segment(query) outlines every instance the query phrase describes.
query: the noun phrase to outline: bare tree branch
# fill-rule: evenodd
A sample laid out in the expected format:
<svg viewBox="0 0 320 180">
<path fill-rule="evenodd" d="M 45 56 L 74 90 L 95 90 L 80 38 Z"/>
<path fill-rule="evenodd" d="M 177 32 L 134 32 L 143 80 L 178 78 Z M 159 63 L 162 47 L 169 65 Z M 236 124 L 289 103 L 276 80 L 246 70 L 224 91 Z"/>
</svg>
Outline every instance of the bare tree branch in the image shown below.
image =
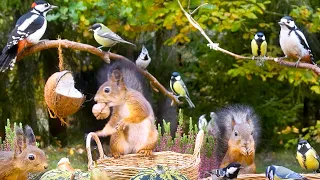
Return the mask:
<svg viewBox="0 0 320 180">
<path fill-rule="evenodd" d="M 48 49 L 53 48 L 66 48 L 76 50 L 85 51 L 98 56 L 102 59 L 107 63 L 110 63 L 110 58 L 120 60 L 125 60 L 129 61 L 128 59 L 120 55 L 109 52 L 110 53 L 106 52 L 100 50 L 93 46 L 86 44 L 76 42 L 67 40 L 63 40 L 59 39 L 60 40 L 44 40 L 35 45 L 32 46 L 25 49 L 19 54 L 17 59 L 23 59 L 24 57 L 37 52 Z M 156 78 L 151 74 L 147 71 L 143 70 L 140 68 L 138 68 L 141 73 L 147 78 L 148 78 L 153 85 L 155 87 L 158 89 L 165 95 L 172 99 L 176 104 L 180 103 L 178 99 L 170 92 L 168 92 L 164 86 L 160 84 Z"/>
<path fill-rule="evenodd" d="M 234 57 L 238 59 L 245 59 L 260 60 L 260 59 L 273 61 L 281 65 L 287 66 L 290 67 L 295 67 L 305 69 L 309 69 L 311 70 L 318 75 L 320 75 L 320 68 L 316 65 L 305 63 L 300 62 L 297 66 L 295 62 L 284 61 L 285 57 L 247 57 L 240 55 L 234 53 L 219 47 L 219 43 L 214 43 L 208 36 L 197 22 L 193 18 L 182 6 L 180 2 L 180 0 L 177 0 L 180 7 L 189 21 L 195 28 L 199 30 L 209 43 L 207 46 L 211 49 L 222 52 L 229 55 Z M 195 9 L 197 9 L 204 5 L 200 5 L 200 6 Z"/>
</svg>

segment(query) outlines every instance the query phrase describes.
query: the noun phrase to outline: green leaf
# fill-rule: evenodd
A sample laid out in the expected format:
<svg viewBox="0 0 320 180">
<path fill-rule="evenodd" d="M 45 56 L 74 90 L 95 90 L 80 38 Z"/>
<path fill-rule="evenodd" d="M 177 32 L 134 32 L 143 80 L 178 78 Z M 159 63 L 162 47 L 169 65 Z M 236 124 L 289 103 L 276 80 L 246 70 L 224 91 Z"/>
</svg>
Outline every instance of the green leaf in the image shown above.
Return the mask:
<svg viewBox="0 0 320 180">
<path fill-rule="evenodd" d="M 257 17 L 254 13 L 250 12 L 248 13 L 246 13 L 245 16 L 251 19 L 257 19 Z"/>
<path fill-rule="evenodd" d="M 320 94 L 320 86 L 312 86 L 313 87 L 309 88 L 317 94 Z"/>
<path fill-rule="evenodd" d="M 53 21 L 54 21 L 60 17 L 60 13 L 55 13 L 57 14 L 48 14 L 46 17 L 47 21 L 50 21 L 48 22 Z"/>
</svg>

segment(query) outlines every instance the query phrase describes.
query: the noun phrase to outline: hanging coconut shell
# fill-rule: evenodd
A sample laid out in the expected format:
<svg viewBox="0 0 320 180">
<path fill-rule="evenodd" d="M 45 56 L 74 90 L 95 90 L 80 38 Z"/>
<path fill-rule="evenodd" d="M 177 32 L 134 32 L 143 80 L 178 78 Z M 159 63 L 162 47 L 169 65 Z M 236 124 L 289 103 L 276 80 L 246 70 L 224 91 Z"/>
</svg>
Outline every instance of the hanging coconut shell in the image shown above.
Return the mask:
<svg viewBox="0 0 320 180">
<path fill-rule="evenodd" d="M 65 123 L 63 119 L 72 114 L 78 111 L 78 110 L 84 101 L 86 97 L 74 87 L 75 83 L 71 72 L 66 70 L 59 72 L 57 72 L 50 76 L 46 83 L 44 91 L 44 95 L 46 103 L 48 107 L 51 118 L 58 118 L 64 123 Z"/>
</svg>

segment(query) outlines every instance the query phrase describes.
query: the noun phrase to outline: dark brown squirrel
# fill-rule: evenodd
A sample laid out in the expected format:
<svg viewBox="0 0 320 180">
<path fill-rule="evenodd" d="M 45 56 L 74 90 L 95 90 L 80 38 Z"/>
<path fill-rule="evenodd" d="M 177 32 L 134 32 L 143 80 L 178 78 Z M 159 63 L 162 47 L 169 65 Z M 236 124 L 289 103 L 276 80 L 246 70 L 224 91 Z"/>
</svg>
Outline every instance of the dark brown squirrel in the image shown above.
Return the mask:
<svg viewBox="0 0 320 180">
<path fill-rule="evenodd" d="M 40 172 L 45 170 L 48 166 L 47 159 L 45 153 L 40 149 L 36 145 L 36 141 L 35 136 L 31 127 L 27 126 L 25 128 L 25 134 L 24 136 L 23 131 L 20 127 L 16 128 L 15 148 L 14 152 L 12 151 L 0 151 L 0 180 L 23 180 L 27 178 L 29 172 Z"/>
<path fill-rule="evenodd" d="M 243 168 L 239 173 L 256 173 L 255 156 L 255 151 L 260 135 L 260 128 L 259 119 L 252 108 L 248 106 L 240 105 L 230 105 L 220 110 L 216 115 L 214 119 L 214 126 L 209 127 L 208 131 L 211 132 L 215 140 L 214 153 L 214 157 L 216 160 L 216 165 L 220 168 L 227 166 L 229 163 L 236 162 L 240 163 Z"/>
<path fill-rule="evenodd" d="M 116 68 L 106 82 L 100 86 L 95 96 L 95 101 L 98 103 L 104 103 L 109 107 L 113 107 L 110 119 L 103 129 L 96 132 L 98 136 L 107 136 L 111 135 L 110 142 L 110 149 L 113 157 L 117 158 L 121 155 L 132 153 L 140 153 L 146 155 L 151 155 L 152 152 L 156 145 L 158 137 L 158 132 L 155 125 L 155 119 L 153 110 L 150 104 L 141 93 L 133 89 L 127 88 L 123 79 L 121 72 Z"/>
</svg>

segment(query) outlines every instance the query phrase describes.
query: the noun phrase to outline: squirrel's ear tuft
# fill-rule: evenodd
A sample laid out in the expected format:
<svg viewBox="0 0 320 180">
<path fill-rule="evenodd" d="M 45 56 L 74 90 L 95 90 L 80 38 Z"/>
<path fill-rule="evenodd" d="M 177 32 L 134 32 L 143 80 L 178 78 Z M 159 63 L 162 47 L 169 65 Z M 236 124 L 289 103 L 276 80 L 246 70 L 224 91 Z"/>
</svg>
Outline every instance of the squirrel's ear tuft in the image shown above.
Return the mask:
<svg viewBox="0 0 320 180">
<path fill-rule="evenodd" d="M 231 115 L 231 124 L 233 129 L 234 127 L 236 124 L 236 123 L 235 119 L 233 115 Z"/>
<path fill-rule="evenodd" d="M 25 148 L 24 141 L 24 136 L 22 128 L 21 128 L 17 126 L 15 130 L 15 135 L 16 133 L 15 140 L 15 145 L 14 149 L 15 148 L 14 152 L 15 152 L 14 154 L 15 156 L 21 154 L 23 149 Z"/>
<path fill-rule="evenodd" d="M 27 125 L 25 127 L 25 133 L 26 141 L 27 145 L 31 145 L 36 146 L 36 141 L 34 133 L 31 127 Z"/>
<path fill-rule="evenodd" d="M 120 71 L 121 70 L 116 69 L 112 72 L 112 77 L 113 75 L 114 79 L 118 81 L 122 79 L 122 75 Z"/>
</svg>

